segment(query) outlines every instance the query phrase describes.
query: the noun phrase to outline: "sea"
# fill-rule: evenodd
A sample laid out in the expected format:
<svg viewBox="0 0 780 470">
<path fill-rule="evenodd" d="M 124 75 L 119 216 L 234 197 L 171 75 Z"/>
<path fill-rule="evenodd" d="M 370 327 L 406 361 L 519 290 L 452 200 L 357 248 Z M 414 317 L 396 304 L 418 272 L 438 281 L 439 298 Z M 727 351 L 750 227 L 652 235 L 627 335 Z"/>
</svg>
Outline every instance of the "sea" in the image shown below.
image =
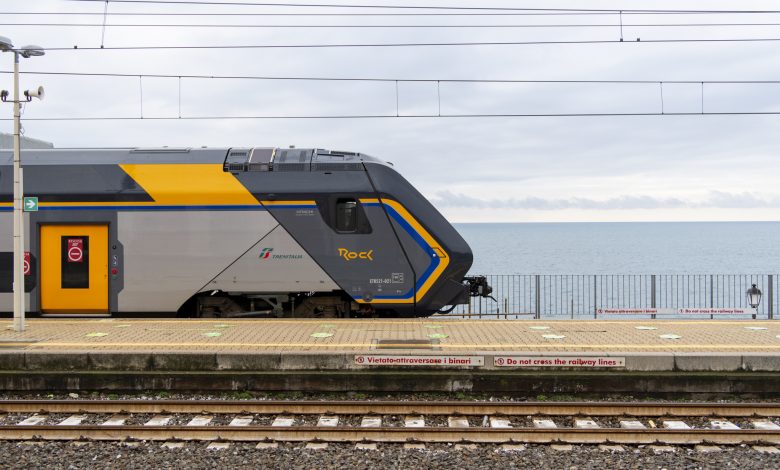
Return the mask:
<svg viewBox="0 0 780 470">
<path fill-rule="evenodd" d="M 455 223 L 455 227 L 470 245 L 475 256 L 471 274 L 780 274 L 780 222 L 634 222 L 628 223 Z"/>
</svg>

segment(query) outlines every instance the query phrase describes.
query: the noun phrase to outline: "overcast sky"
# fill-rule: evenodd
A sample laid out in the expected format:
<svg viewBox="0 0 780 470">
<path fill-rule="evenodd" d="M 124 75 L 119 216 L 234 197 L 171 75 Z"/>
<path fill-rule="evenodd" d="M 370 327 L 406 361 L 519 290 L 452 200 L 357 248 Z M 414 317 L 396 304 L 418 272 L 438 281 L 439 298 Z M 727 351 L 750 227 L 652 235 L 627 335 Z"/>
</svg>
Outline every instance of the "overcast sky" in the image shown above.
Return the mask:
<svg viewBox="0 0 780 470">
<path fill-rule="evenodd" d="M 532 221 L 780 220 L 780 116 L 692 116 L 422 118 L 43 121 L 24 121 L 25 135 L 53 142 L 57 147 L 146 146 L 297 146 L 359 151 L 387 159 L 453 222 Z M 447 47 L 249 49 L 234 50 L 50 51 L 46 56 L 22 60 L 22 71 L 148 74 L 427 79 L 597 80 L 780 80 L 778 42 L 636 43 L 636 39 L 705 38 L 780 38 L 780 26 L 644 28 L 624 25 L 624 44 L 522 45 Z M 294 115 L 421 115 L 446 114 L 653 113 L 661 109 L 659 84 L 484 84 L 399 82 L 397 106 L 395 82 L 326 82 L 183 79 L 170 78 L 123 78 L 22 75 L 22 88 L 46 87 L 46 100 L 27 104 L 23 118 L 68 117 L 160 117 Z M 369 29 L 285 28 L 136 28 L 113 26 L 122 23 L 172 23 L 312 25 L 360 24 L 618 24 L 618 15 L 579 16 L 315 17 L 243 16 L 144 17 L 108 16 L 104 46 L 213 45 L 612 40 L 620 38 L 620 27 L 600 28 Z M 342 4 L 579 8 L 774 9 L 778 2 L 612 1 L 574 2 L 570 1 L 338 0 Z M 703 93 L 706 111 L 780 111 L 780 84 L 747 85 L 707 84 Z M 47 47 L 95 47 L 101 45 L 101 27 L 1 26 L 0 33 L 20 46 L 32 43 Z M 0 0 L 1 22 L 101 23 L 102 16 L 17 16 L 4 12 L 103 12 L 104 4 L 49 0 Z M 229 13 L 407 13 L 424 11 L 244 6 L 109 4 L 108 12 Z M 757 15 L 623 15 L 623 23 L 779 23 L 780 14 Z M 664 84 L 665 112 L 699 112 L 703 103 L 700 84 Z M 11 55 L 0 55 L 0 70 L 11 70 Z M 11 89 L 11 75 L 2 74 L 0 88 Z M 0 121 L 1 132 L 12 132 L 11 120 Z M 4 117 L 11 118 L 11 105 L 3 106 Z"/>
</svg>

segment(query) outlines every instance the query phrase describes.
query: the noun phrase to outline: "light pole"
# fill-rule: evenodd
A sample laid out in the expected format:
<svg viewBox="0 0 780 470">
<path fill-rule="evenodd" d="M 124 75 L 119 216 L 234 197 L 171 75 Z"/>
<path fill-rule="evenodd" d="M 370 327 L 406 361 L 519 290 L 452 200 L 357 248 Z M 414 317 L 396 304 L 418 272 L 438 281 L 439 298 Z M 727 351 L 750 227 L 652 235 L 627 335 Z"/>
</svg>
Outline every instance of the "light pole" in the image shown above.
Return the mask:
<svg viewBox="0 0 780 470">
<path fill-rule="evenodd" d="M 747 289 L 746 294 L 747 301 L 751 308 L 756 309 L 756 314 L 753 315 L 754 320 L 758 313 L 758 307 L 759 307 L 762 295 L 762 291 L 753 283 L 751 288 Z"/>
<path fill-rule="evenodd" d="M 0 51 L 14 53 L 14 71 L 13 76 L 14 86 L 13 95 L 14 117 L 14 131 L 13 140 L 14 150 L 13 181 L 13 242 L 13 285 L 14 331 L 24 331 L 25 327 L 24 317 L 25 313 L 24 294 L 24 240 L 23 209 L 22 205 L 23 193 L 20 147 L 20 126 L 19 67 L 19 56 L 26 58 L 44 55 L 44 51 L 41 47 L 32 45 L 19 48 L 14 48 L 10 39 L 0 36 Z M 33 96 L 43 98 L 43 90 L 41 86 L 37 91 L 25 91 L 26 101 L 30 101 Z M 4 89 L 1 94 L 3 102 L 7 100 L 8 93 Z"/>
</svg>

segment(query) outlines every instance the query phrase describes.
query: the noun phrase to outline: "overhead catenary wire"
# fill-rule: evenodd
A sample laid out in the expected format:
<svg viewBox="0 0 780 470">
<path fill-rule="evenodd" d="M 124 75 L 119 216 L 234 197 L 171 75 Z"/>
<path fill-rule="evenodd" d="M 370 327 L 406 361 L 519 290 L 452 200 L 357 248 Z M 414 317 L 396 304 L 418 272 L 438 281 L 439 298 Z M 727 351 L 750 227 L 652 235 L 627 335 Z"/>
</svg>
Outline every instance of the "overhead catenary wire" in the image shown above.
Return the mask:
<svg viewBox="0 0 780 470">
<path fill-rule="evenodd" d="M 203 23 L 114 23 L 108 26 L 112 28 L 121 27 L 152 27 L 181 28 L 326 28 L 341 29 L 360 28 L 364 29 L 379 28 L 416 28 L 420 29 L 429 28 L 455 29 L 459 28 L 496 29 L 531 28 L 535 29 L 552 28 L 613 28 L 644 27 L 649 28 L 702 27 L 763 27 L 780 26 L 780 23 L 773 23 L 637 23 L 633 24 L 627 23 L 620 24 L 610 23 L 575 24 L 457 24 L 453 25 L 439 24 L 249 24 L 233 23 L 229 24 Z M 0 24 L 0 26 L 15 26 L 64 27 L 100 27 L 104 29 L 107 25 L 103 23 L 31 23 L 9 22 Z"/>
<path fill-rule="evenodd" d="M 267 120 L 271 119 L 286 120 L 307 120 L 330 119 L 346 120 L 351 119 L 414 119 L 437 118 L 512 118 L 531 117 L 535 118 L 552 117 L 649 117 L 656 116 L 660 117 L 681 116 L 769 116 L 780 115 L 780 110 L 776 111 L 735 111 L 713 112 L 640 112 L 612 113 L 490 113 L 438 114 L 401 114 L 397 116 L 393 114 L 356 114 L 334 115 L 261 115 L 203 116 L 155 116 L 141 117 L 137 116 L 53 117 L 35 117 L 25 118 L 25 121 L 131 121 L 135 120 L 146 121 L 229 120 Z M 0 121 L 11 121 L 13 118 L 2 118 Z"/>
<path fill-rule="evenodd" d="M 278 13 L 260 12 L 244 12 L 240 13 L 218 12 L 205 13 L 189 12 L 109 12 L 107 16 L 160 16 L 164 17 L 189 16 L 237 16 L 242 17 L 249 16 L 316 17 L 320 16 L 329 17 L 384 17 L 444 17 L 453 16 L 457 17 L 484 16 L 488 17 L 509 16 L 560 16 L 564 17 L 573 16 L 616 16 L 615 12 L 508 12 L 494 13 L 486 12 L 444 13 L 440 12 L 424 13 L 420 12 L 406 13 L 383 12 L 379 13 L 349 13 L 345 12 L 333 13 L 311 12 L 282 12 Z M 11 11 L 9 12 L 0 12 L 0 15 L 26 15 L 59 16 L 63 15 L 78 16 L 88 16 L 99 15 L 103 17 L 103 13 L 89 12 L 21 12 Z M 629 11 L 623 14 L 630 15 L 672 15 L 677 14 L 686 15 L 694 13 L 674 13 L 670 12 L 664 13 L 633 13 Z M 752 15 L 765 14 L 780 14 L 780 10 L 776 11 L 765 11 L 761 13 L 747 12 L 741 12 Z M 713 12 L 702 12 L 701 15 L 722 14 Z"/>
<path fill-rule="evenodd" d="M 582 117 L 679 116 L 710 115 L 717 116 L 780 115 L 780 111 L 704 111 L 704 84 L 764 84 L 779 85 L 780 80 L 574 80 L 475 79 L 390 78 L 328 77 L 275 77 L 246 75 L 242 76 L 143 74 L 26 71 L 22 74 L 138 78 L 141 115 L 131 116 L 85 116 L 33 117 L 25 120 L 40 121 L 120 121 L 142 120 L 161 121 L 184 120 L 263 120 L 276 119 L 281 120 L 356 119 L 419 118 L 503 118 L 536 117 Z M 235 79 L 268 80 L 367 82 L 393 82 L 395 91 L 395 106 L 392 113 L 362 114 L 331 114 L 289 115 L 278 114 L 262 115 L 198 115 L 183 116 L 181 112 L 181 79 Z M 658 85 L 661 91 L 660 111 L 640 112 L 566 113 L 441 113 L 441 83 L 483 83 L 558 84 L 625 84 Z M 163 78 L 176 79 L 178 88 L 178 116 L 143 116 L 143 78 Z M 436 114 L 410 114 L 401 112 L 399 104 L 399 94 L 398 83 L 415 82 L 436 83 L 437 109 Z M 701 87 L 701 107 L 699 112 L 666 112 L 663 101 L 663 84 L 692 84 Z M 0 71 L 3 74 L 13 73 L 9 71 Z"/>
<path fill-rule="evenodd" d="M 763 38 L 725 38 L 655 39 L 630 41 L 610 40 L 572 40 L 550 41 L 509 41 L 487 42 L 478 41 L 470 42 L 426 42 L 404 43 L 342 43 L 320 44 L 265 44 L 243 45 L 177 45 L 115 46 L 97 47 L 91 46 L 83 47 L 76 45 L 69 47 L 60 47 L 46 46 L 42 47 L 48 52 L 63 51 L 120 51 L 143 50 L 216 50 L 241 49 L 269 49 L 342 48 L 369 48 L 414 47 L 453 47 L 476 46 L 520 46 L 543 45 L 588 45 L 611 44 L 634 44 L 649 43 L 653 44 L 674 43 L 725 43 L 729 42 L 744 43 L 773 42 L 780 41 L 780 37 L 765 37 Z"/>
<path fill-rule="evenodd" d="M 283 7 L 294 8 L 341 8 L 364 9 L 401 9 L 424 10 L 468 10 L 519 11 L 592 12 L 611 13 L 625 12 L 632 13 L 645 13 L 713 13 L 724 14 L 780 12 L 780 10 L 736 10 L 698 9 L 635 9 L 555 8 L 502 7 L 486 6 L 455 6 L 433 5 L 396 5 L 316 3 L 272 2 L 251 2 L 195 0 L 109 0 L 114 3 L 176 5 L 243 6 Z M 90 3 L 102 3 L 107 0 L 66 0 L 71 2 Z"/>
<path fill-rule="evenodd" d="M 185 120 L 276 120 L 359 119 L 415 118 L 503 118 L 536 117 L 582 117 L 679 116 L 708 115 L 719 116 L 780 115 L 780 110 L 704 111 L 704 84 L 780 84 L 780 80 L 639 80 L 531 80 L 509 79 L 458 79 L 398 78 L 317 77 L 220 76 L 208 75 L 127 74 L 111 73 L 27 71 L 23 74 L 138 78 L 141 115 L 127 116 L 66 116 L 32 117 L 25 120 L 40 121 L 122 121 L 141 120 L 162 121 Z M 271 114 L 265 115 L 182 115 L 181 81 L 188 78 L 216 79 L 293 80 L 318 81 L 344 81 L 393 82 L 395 91 L 395 106 L 392 113 L 360 114 L 320 114 L 298 115 Z M 552 84 L 654 84 L 660 87 L 660 111 L 565 113 L 522 113 L 512 112 L 490 113 L 441 113 L 441 83 L 523 83 Z M 178 88 L 178 115 L 174 116 L 167 115 L 145 116 L 143 112 L 143 78 L 163 78 L 176 79 Z M 398 84 L 405 82 L 419 82 L 436 83 L 437 109 L 436 114 L 420 113 L 405 113 L 400 110 Z M 664 108 L 663 84 L 693 84 L 701 87 L 701 109 L 696 112 L 669 112 Z M 0 71 L 6 75 L 11 71 Z"/>
<path fill-rule="evenodd" d="M 478 83 L 573 84 L 651 84 L 655 85 L 660 83 L 675 84 L 780 84 L 780 79 L 776 80 L 661 80 L 646 79 L 636 80 L 601 79 L 587 80 L 565 79 L 478 79 L 394 77 L 327 77 L 305 76 L 273 76 L 251 75 L 217 75 L 195 74 L 123 73 L 101 72 L 32 71 L 20 71 L 20 75 L 54 75 L 73 76 L 149 78 L 194 79 L 231 79 L 297 81 L 355 81 L 378 82 L 411 82 L 444 83 Z M 5 70 L 0 73 L 5 74 L 10 74 L 14 72 Z"/>
</svg>

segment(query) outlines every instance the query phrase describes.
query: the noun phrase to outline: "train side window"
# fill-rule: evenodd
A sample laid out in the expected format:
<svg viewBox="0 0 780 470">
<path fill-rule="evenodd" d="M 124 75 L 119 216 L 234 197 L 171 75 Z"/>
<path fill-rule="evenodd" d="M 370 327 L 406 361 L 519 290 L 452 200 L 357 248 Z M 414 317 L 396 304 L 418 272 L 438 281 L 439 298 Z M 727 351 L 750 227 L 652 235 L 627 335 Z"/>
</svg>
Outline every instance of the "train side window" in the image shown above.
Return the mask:
<svg viewBox="0 0 780 470">
<path fill-rule="evenodd" d="M 357 211 L 357 202 L 353 199 L 338 199 L 336 206 L 336 230 L 339 232 L 357 232 L 357 227 L 358 214 Z"/>
<path fill-rule="evenodd" d="M 372 233 L 372 229 L 363 205 L 359 201 L 357 197 L 347 194 L 335 194 L 328 197 L 317 200 L 317 206 L 324 222 L 337 234 L 368 234 Z"/>
</svg>

